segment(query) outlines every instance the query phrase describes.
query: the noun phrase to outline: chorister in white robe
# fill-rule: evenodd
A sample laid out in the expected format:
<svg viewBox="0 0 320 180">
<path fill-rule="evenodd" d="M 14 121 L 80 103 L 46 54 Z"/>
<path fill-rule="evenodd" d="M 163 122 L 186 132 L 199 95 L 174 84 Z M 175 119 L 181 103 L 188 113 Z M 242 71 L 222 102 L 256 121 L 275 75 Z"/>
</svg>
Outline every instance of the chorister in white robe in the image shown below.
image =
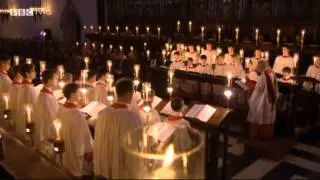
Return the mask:
<svg viewBox="0 0 320 180">
<path fill-rule="evenodd" d="M 104 82 L 98 81 L 94 89 L 95 99 L 95 100 L 103 103 L 107 105 L 109 104 L 108 100 L 107 99 L 108 91 L 108 87 L 106 83 Z"/>
<path fill-rule="evenodd" d="M 142 120 L 142 124 L 144 125 L 148 125 L 153 124 L 159 122 L 161 122 L 161 118 L 159 112 L 156 110 L 152 108 L 151 111 L 147 113 L 148 112 L 143 111 L 143 107 L 142 107 L 140 108 L 139 109 L 139 113 Z"/>
<path fill-rule="evenodd" d="M 86 97 L 87 97 L 88 102 L 90 102 L 95 101 L 96 97 L 94 90 L 95 90 L 95 86 L 93 85 L 86 85 L 87 91 Z"/>
<path fill-rule="evenodd" d="M 213 50 L 205 50 L 200 54 L 202 55 L 206 55 L 207 59 L 207 61 L 210 65 L 215 64 L 216 64 L 217 51 Z"/>
<path fill-rule="evenodd" d="M 251 70 L 255 70 L 257 67 L 259 61 L 267 61 L 261 58 L 262 59 L 258 59 L 254 57 L 253 57 L 250 59 L 252 64 L 250 68 Z"/>
<path fill-rule="evenodd" d="M 239 56 L 235 55 L 233 55 L 233 56 L 227 53 L 227 54 L 224 55 L 224 59 L 223 62 L 227 65 L 233 65 L 237 66 L 241 65 L 240 59 Z"/>
<path fill-rule="evenodd" d="M 9 96 L 11 90 L 12 84 L 12 82 L 10 78 L 7 73 L 8 72 L 4 72 L 0 71 L 0 106 L 1 114 L 4 107 L 3 95 L 7 95 Z"/>
<path fill-rule="evenodd" d="M 199 62 L 199 56 L 197 52 L 194 52 L 190 53 L 192 52 L 188 52 L 187 51 L 186 56 L 187 61 L 190 57 L 191 59 L 192 57 L 193 61 L 192 63 L 194 64 L 198 64 Z"/>
<path fill-rule="evenodd" d="M 64 141 L 65 145 L 65 151 L 63 155 L 63 164 L 70 173 L 74 176 L 79 177 L 83 175 L 90 175 L 92 171 L 92 167 L 86 166 L 87 163 L 84 158 L 85 153 L 93 153 L 93 140 L 89 128 L 87 120 L 86 121 L 85 116 L 75 104 L 66 102 L 67 103 L 59 107 L 56 118 L 61 120 L 61 136 Z"/>
<path fill-rule="evenodd" d="M 201 64 L 197 66 L 196 71 L 197 72 L 203 74 L 208 74 L 212 75 L 213 73 L 212 66 L 207 64 L 208 65 L 203 65 Z M 211 85 L 208 83 L 201 83 L 200 87 L 201 89 L 201 94 L 202 94 L 206 95 L 211 94 Z"/>
<path fill-rule="evenodd" d="M 32 113 L 37 113 L 37 111 L 34 107 L 37 98 L 37 94 L 36 90 L 34 86 L 31 82 L 25 81 L 22 83 L 21 90 L 21 91 L 18 103 L 17 110 L 18 117 L 16 123 L 16 131 L 20 137 L 25 135 L 25 105 L 30 105 L 32 108 Z"/>
<path fill-rule="evenodd" d="M 51 90 L 45 87 L 41 90 L 41 91 L 37 99 L 34 109 L 36 109 L 36 113 L 33 113 L 33 119 L 35 123 L 35 143 L 38 148 L 40 148 L 41 151 L 46 152 L 51 152 L 49 148 L 51 147 L 49 142 L 46 140 L 51 139 L 54 137 L 54 133 L 53 120 L 55 119 L 57 111 L 59 106 L 56 98 Z"/>
<path fill-rule="evenodd" d="M 19 102 L 21 101 L 19 100 L 20 96 L 22 83 L 14 81 L 12 85 L 12 88 L 10 94 L 10 99 L 9 104 L 11 111 L 11 118 L 13 127 L 17 126 L 16 125 L 16 121 L 18 117 L 17 111 L 18 103 Z"/>
<path fill-rule="evenodd" d="M 121 147 L 121 141 L 123 136 L 129 132 L 133 130 L 142 126 L 142 121 L 138 113 L 131 109 L 128 104 L 118 103 L 114 103 L 114 104 L 102 111 L 99 115 L 99 117 L 96 122 L 95 131 L 94 156 L 94 172 L 96 176 L 103 176 L 108 178 L 115 179 L 121 178 L 121 174 L 124 166 L 124 153 Z"/>
<path fill-rule="evenodd" d="M 309 77 L 316 79 L 320 81 L 320 67 L 319 67 L 315 65 L 311 65 L 311 67 L 310 65 L 306 73 L 306 76 Z M 306 89 L 310 89 L 313 88 L 313 84 L 309 82 L 305 82 L 303 85 Z M 315 89 L 316 91 L 316 92 L 320 93 L 320 85 L 316 85 Z"/>
<path fill-rule="evenodd" d="M 292 71 L 294 67 L 295 69 L 295 63 L 293 57 L 289 56 L 287 57 L 281 56 L 277 56 L 274 63 L 273 67 L 273 71 L 277 74 L 282 74 L 283 69 L 286 67 L 292 68 L 291 69 Z"/>
<path fill-rule="evenodd" d="M 173 62 L 172 62 L 170 66 L 170 70 L 184 70 L 185 69 L 185 65 L 184 62 L 180 61 L 175 61 Z"/>
<path fill-rule="evenodd" d="M 260 76 L 259 77 L 256 86 L 249 100 L 249 111 L 247 120 L 248 122 L 261 125 L 266 124 L 274 124 L 276 116 L 276 101 L 279 95 L 275 75 L 271 70 L 267 70 Z"/>
</svg>

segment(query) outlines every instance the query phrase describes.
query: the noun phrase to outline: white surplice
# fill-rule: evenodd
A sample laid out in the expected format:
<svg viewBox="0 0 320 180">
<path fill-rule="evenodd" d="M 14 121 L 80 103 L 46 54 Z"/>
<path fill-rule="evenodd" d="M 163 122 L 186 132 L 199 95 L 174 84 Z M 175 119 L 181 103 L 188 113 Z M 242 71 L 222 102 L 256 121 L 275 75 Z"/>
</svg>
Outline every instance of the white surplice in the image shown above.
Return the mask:
<svg viewBox="0 0 320 180">
<path fill-rule="evenodd" d="M 21 88 L 20 97 L 18 97 L 19 101 L 17 103 L 17 114 L 16 127 L 16 131 L 20 137 L 25 135 L 25 105 L 28 105 L 32 107 L 32 113 L 38 113 L 37 109 L 34 108 L 34 106 L 36 102 L 37 96 L 37 92 L 34 86 L 31 82 L 28 82 L 24 81 L 21 86 Z"/>
<path fill-rule="evenodd" d="M 34 109 L 36 109 L 36 113 L 33 113 L 33 119 L 35 123 L 35 142 L 36 146 L 45 152 L 47 152 L 47 147 L 51 147 L 49 142 L 46 140 L 51 139 L 54 137 L 54 133 L 53 120 L 55 119 L 57 111 L 59 106 L 56 97 L 54 96 L 52 91 L 46 88 L 43 88 L 40 93 L 37 99 Z"/>
<path fill-rule="evenodd" d="M 95 87 L 92 85 L 87 85 L 86 88 L 87 88 L 87 92 L 86 97 L 89 103 L 90 102 L 95 101 L 97 99 L 95 93 Z"/>
<path fill-rule="evenodd" d="M 287 57 L 281 56 L 277 56 L 274 63 L 273 67 L 273 71 L 278 74 L 282 74 L 282 72 L 285 67 L 289 67 L 292 71 L 295 66 L 295 65 L 293 57 L 289 56 Z"/>
<path fill-rule="evenodd" d="M 191 59 L 192 57 L 193 61 L 192 63 L 194 64 L 198 64 L 199 62 L 199 56 L 197 52 L 193 52 L 193 53 L 188 52 L 187 51 L 186 56 L 187 61 L 190 57 Z"/>
<path fill-rule="evenodd" d="M 22 84 L 14 81 L 12 85 L 12 88 L 10 94 L 10 99 L 9 104 L 11 111 L 11 116 L 12 124 L 15 128 L 16 125 L 16 122 L 18 117 L 17 110 L 19 105 L 21 94 L 21 88 Z"/>
<path fill-rule="evenodd" d="M 206 55 L 207 59 L 207 61 L 210 65 L 215 64 L 216 64 L 217 51 L 213 50 L 205 50 L 200 54 L 202 55 Z"/>
<path fill-rule="evenodd" d="M 150 109 L 152 110 L 148 113 L 147 113 L 140 108 L 139 110 L 140 116 L 141 117 L 143 121 L 142 123 L 145 125 L 149 124 L 153 124 L 157 122 L 161 122 L 161 118 L 160 115 L 158 111 L 154 109 Z"/>
<path fill-rule="evenodd" d="M 85 166 L 84 154 L 89 153 L 93 151 L 93 140 L 89 130 L 89 126 L 84 114 L 77 107 L 72 104 L 67 103 L 59 107 L 56 117 L 61 120 L 62 127 L 61 128 L 61 134 L 65 144 L 65 151 L 63 155 L 63 164 L 70 173 L 74 176 L 79 177 L 83 175 L 89 175 L 92 170 Z"/>
<path fill-rule="evenodd" d="M 316 79 L 320 81 L 320 67 L 317 67 L 316 65 L 313 65 L 309 66 L 309 67 L 306 73 L 306 76 L 309 77 Z M 309 89 L 313 88 L 313 84 L 309 82 L 306 82 L 302 85 L 306 88 Z M 315 88 L 316 92 L 320 93 L 320 86 L 318 83 Z"/>
<path fill-rule="evenodd" d="M 240 59 L 239 56 L 235 55 L 231 56 L 231 55 L 227 53 L 227 54 L 224 55 L 224 58 L 223 62 L 227 65 L 232 65 L 230 64 L 235 65 L 237 65 L 235 66 L 241 65 Z"/>
<path fill-rule="evenodd" d="M 115 179 L 121 178 L 121 172 L 124 166 L 124 153 L 121 147 L 122 138 L 129 132 L 133 130 L 142 126 L 142 121 L 140 117 L 137 112 L 130 108 L 128 104 L 119 103 L 115 103 L 101 112 L 96 122 L 95 131 L 94 156 L 94 172 L 96 176 L 103 176 L 108 178 Z"/>
<path fill-rule="evenodd" d="M 0 72 L 0 108 L 1 112 L 0 114 L 2 114 L 2 110 L 4 110 L 4 106 L 5 106 L 3 99 L 3 95 L 8 95 L 9 97 L 12 86 L 12 82 L 10 78 L 6 72 Z M 10 99 L 9 100 L 10 102 Z"/>
<path fill-rule="evenodd" d="M 177 63 L 177 61 L 173 61 L 170 66 L 170 70 L 184 70 L 185 69 L 185 65 L 182 61 L 178 61 Z"/>
<path fill-rule="evenodd" d="M 272 124 L 275 122 L 276 114 L 276 109 L 275 104 L 276 100 L 279 95 L 278 91 L 276 78 L 274 73 L 270 71 L 271 72 L 266 72 L 262 73 L 259 77 L 255 88 L 249 100 L 249 111 L 247 121 L 252 123 L 261 124 L 259 125 L 266 124 Z M 272 94 L 273 94 L 275 98 L 275 102 L 270 101 Z"/>
</svg>

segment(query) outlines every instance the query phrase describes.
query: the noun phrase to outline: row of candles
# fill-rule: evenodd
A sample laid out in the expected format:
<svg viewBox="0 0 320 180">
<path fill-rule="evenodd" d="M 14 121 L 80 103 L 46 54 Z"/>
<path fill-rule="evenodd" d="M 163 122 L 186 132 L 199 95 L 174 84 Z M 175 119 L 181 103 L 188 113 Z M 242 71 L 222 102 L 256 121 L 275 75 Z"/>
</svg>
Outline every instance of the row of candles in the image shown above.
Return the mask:
<svg viewBox="0 0 320 180">
<path fill-rule="evenodd" d="M 276 35 L 276 40 L 278 45 L 280 44 L 281 30 L 279 27 L 276 31 L 277 37 Z M 306 30 L 304 29 L 302 29 L 300 33 L 301 33 L 301 38 L 300 43 L 303 47 Z M 239 39 L 240 29 L 241 28 L 237 27 L 235 29 L 235 39 L 237 43 Z M 218 37 L 218 41 L 219 43 L 221 42 L 221 38 L 222 28 L 223 27 L 219 26 L 217 28 Z M 256 43 L 258 43 L 260 30 L 259 28 L 255 28 L 255 39 Z M 201 36 L 202 40 L 204 40 L 205 32 L 205 26 L 201 26 Z M 180 33 L 181 27 L 181 22 L 179 21 L 177 21 L 177 32 Z M 188 24 L 188 30 L 191 34 L 192 30 L 192 21 L 189 21 Z M 162 28 L 158 26 L 157 29 L 158 36 L 160 37 L 161 29 Z M 135 27 L 136 35 L 139 35 L 139 26 L 137 26 Z M 146 26 L 146 32 L 148 36 L 150 32 L 150 27 L 148 26 Z M 119 32 L 120 27 L 119 26 L 115 26 L 116 33 L 118 34 Z M 129 27 L 127 26 L 125 26 L 125 31 L 126 33 L 129 31 Z M 94 27 L 92 24 L 90 27 L 91 32 L 92 31 L 94 31 Z M 107 26 L 106 28 L 109 33 L 110 31 L 110 26 Z M 89 27 L 85 26 L 82 28 L 86 31 L 88 28 Z M 101 31 L 102 27 L 100 26 L 98 26 L 99 31 Z"/>
</svg>

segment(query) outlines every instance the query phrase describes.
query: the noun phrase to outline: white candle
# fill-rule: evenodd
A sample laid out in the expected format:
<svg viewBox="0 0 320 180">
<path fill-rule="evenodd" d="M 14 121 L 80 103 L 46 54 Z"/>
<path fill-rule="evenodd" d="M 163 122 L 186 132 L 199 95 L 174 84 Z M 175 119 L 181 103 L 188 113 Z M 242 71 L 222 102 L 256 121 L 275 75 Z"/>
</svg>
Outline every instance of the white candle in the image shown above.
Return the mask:
<svg viewBox="0 0 320 180">
<path fill-rule="evenodd" d="M 5 110 L 8 110 L 9 108 L 9 96 L 8 95 L 4 95 L 3 97 L 5 104 Z"/>
<path fill-rule="evenodd" d="M 180 21 L 177 21 L 177 31 L 179 34 L 180 30 Z"/>
<path fill-rule="evenodd" d="M 168 71 L 169 80 L 169 84 L 172 84 L 173 76 L 174 76 L 174 72 L 170 70 L 171 71 Z"/>
<path fill-rule="evenodd" d="M 242 49 L 240 49 L 239 54 L 242 59 L 244 56 L 244 50 Z"/>
<path fill-rule="evenodd" d="M 305 36 L 305 32 L 304 28 L 301 32 L 301 39 L 303 40 Z"/>
<path fill-rule="evenodd" d="M 134 66 L 135 78 L 139 78 L 140 65 L 139 64 L 135 64 Z"/>
<path fill-rule="evenodd" d="M 86 41 L 84 44 L 84 47 L 88 46 L 87 45 Z"/>
<path fill-rule="evenodd" d="M 14 56 L 14 64 L 15 66 L 19 65 L 20 61 L 19 56 Z"/>
<path fill-rule="evenodd" d="M 104 47 L 104 44 L 100 44 L 101 49 L 105 48 Z"/>
<path fill-rule="evenodd" d="M 189 21 L 189 32 L 192 32 L 192 21 Z"/>
<path fill-rule="evenodd" d="M 128 31 L 128 26 L 125 26 L 125 30 L 127 34 Z"/>
<path fill-rule="evenodd" d="M 297 68 L 298 67 L 299 55 L 298 53 L 294 53 L 294 58 L 293 56 L 295 68 Z"/>
<path fill-rule="evenodd" d="M 255 30 L 255 40 L 258 41 L 259 35 L 259 29 L 257 27 Z"/>
<path fill-rule="evenodd" d="M 145 41 L 144 43 L 144 48 L 148 47 L 147 46 L 147 43 Z"/>
<path fill-rule="evenodd" d="M 171 167 L 174 161 L 175 152 L 174 151 L 174 145 L 170 144 L 164 155 L 164 157 L 162 167 L 156 170 L 155 170 L 154 174 L 153 179 L 175 179 L 176 175 L 176 173 Z"/>
<path fill-rule="evenodd" d="M 85 65 L 85 69 L 88 69 L 89 65 L 88 67 L 89 63 L 89 57 L 85 57 L 84 59 Z"/>
<path fill-rule="evenodd" d="M 130 46 L 130 50 L 132 54 L 133 52 L 133 48 L 134 50 L 133 46 Z"/>
<path fill-rule="evenodd" d="M 159 38 L 160 36 L 161 28 L 159 27 L 157 28 L 158 34 Z"/>
<path fill-rule="evenodd" d="M 99 28 L 99 31 L 101 31 L 101 26 L 97 27 Z"/>
<path fill-rule="evenodd" d="M 91 31 L 95 28 L 94 27 L 92 24 L 90 27 Z"/>
<path fill-rule="evenodd" d="M 110 26 L 107 26 L 107 31 L 110 31 Z"/>
<path fill-rule="evenodd" d="M 95 47 L 95 43 L 92 43 L 93 50 Z"/>
<path fill-rule="evenodd" d="M 264 54 L 264 56 L 266 61 L 269 61 L 269 51 L 265 51 Z"/>
<path fill-rule="evenodd" d="M 281 31 L 280 29 L 277 29 L 277 37 L 280 37 Z"/>
<path fill-rule="evenodd" d="M 228 85 L 226 86 L 231 87 L 232 79 L 232 73 L 228 73 L 227 76 L 227 81 L 228 79 L 227 84 Z"/>
<path fill-rule="evenodd" d="M 108 60 L 107 62 L 108 72 L 111 72 L 112 64 L 112 60 Z"/>
<path fill-rule="evenodd" d="M 87 26 L 83 26 L 83 29 L 86 30 L 87 28 Z"/>
<path fill-rule="evenodd" d="M 149 48 L 146 52 L 147 56 L 147 58 L 150 58 L 150 52 Z"/>
<path fill-rule="evenodd" d="M 32 64 L 32 58 L 26 58 L 26 64 Z"/>
<path fill-rule="evenodd" d="M 41 61 L 39 62 L 40 66 L 40 73 L 42 74 L 46 69 L 46 62 L 45 61 Z"/>
<path fill-rule="evenodd" d="M 315 56 L 313 58 L 313 64 L 316 64 L 316 62 L 318 58 L 319 57 Z"/>
<path fill-rule="evenodd" d="M 147 26 L 146 29 L 147 35 L 149 35 L 150 28 Z"/>
<path fill-rule="evenodd" d="M 76 44 L 77 48 L 79 46 L 79 42 L 77 40 Z"/>
<path fill-rule="evenodd" d="M 31 113 L 32 109 L 31 105 L 25 105 L 25 115 L 26 121 L 27 123 L 31 123 Z"/>
<path fill-rule="evenodd" d="M 113 45 L 111 43 L 109 46 L 110 51 L 112 51 Z"/>
<path fill-rule="evenodd" d="M 118 35 L 119 29 L 119 28 L 120 27 L 116 26 L 116 31 Z"/>
<path fill-rule="evenodd" d="M 122 45 L 119 45 L 119 49 L 122 53 L 123 47 Z"/>
<path fill-rule="evenodd" d="M 137 25 L 135 29 L 136 31 L 136 35 L 140 34 L 139 33 L 139 27 Z"/>
<path fill-rule="evenodd" d="M 201 33 L 202 41 L 204 38 L 204 31 L 205 27 L 203 25 L 201 28 Z"/>
<path fill-rule="evenodd" d="M 217 55 L 220 55 L 222 53 L 222 49 L 219 47 L 217 47 Z"/>
<path fill-rule="evenodd" d="M 60 130 L 62 126 L 61 121 L 62 120 L 56 119 L 53 121 L 54 128 L 55 126 L 56 135 L 56 139 L 57 141 L 61 140 Z"/>
<path fill-rule="evenodd" d="M 238 26 L 235 30 L 235 38 L 237 42 L 239 38 L 239 29 Z"/>
</svg>

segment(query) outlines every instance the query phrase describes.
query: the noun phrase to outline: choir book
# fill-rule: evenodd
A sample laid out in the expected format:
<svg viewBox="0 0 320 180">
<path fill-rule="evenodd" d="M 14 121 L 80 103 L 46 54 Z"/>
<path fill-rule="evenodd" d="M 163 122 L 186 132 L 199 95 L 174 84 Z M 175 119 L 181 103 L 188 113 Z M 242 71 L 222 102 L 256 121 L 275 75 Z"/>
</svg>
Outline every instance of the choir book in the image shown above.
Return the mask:
<svg viewBox="0 0 320 180">
<path fill-rule="evenodd" d="M 161 114 L 168 115 L 172 113 L 173 111 L 171 107 L 171 101 L 169 101 L 166 105 L 160 112 Z"/>
<path fill-rule="evenodd" d="M 187 112 L 185 116 L 191 118 L 198 119 L 204 122 L 207 122 L 212 116 L 216 111 L 216 109 L 209 105 L 197 104 L 196 104 Z"/>
<path fill-rule="evenodd" d="M 106 105 L 100 102 L 96 101 L 93 101 L 91 102 L 80 110 L 82 112 L 86 114 L 87 115 L 87 119 L 95 119 L 97 118 L 99 113 L 108 106 L 106 106 Z"/>
<path fill-rule="evenodd" d="M 167 123 L 159 122 L 154 124 L 153 124 L 149 130 L 147 131 L 147 135 L 152 137 L 157 140 L 158 140 L 163 143 L 163 142 L 167 142 L 175 131 L 176 127 L 172 125 Z"/>
</svg>

